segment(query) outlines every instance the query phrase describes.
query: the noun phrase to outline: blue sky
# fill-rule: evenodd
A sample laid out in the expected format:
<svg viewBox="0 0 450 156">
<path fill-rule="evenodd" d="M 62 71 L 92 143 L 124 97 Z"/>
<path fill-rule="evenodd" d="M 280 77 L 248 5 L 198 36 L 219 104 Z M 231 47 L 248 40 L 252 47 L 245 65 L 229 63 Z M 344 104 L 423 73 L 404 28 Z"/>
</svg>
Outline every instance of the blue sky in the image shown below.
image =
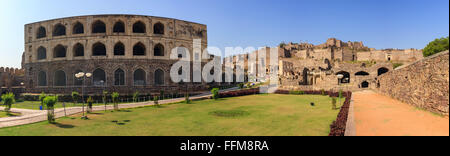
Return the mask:
<svg viewBox="0 0 450 156">
<path fill-rule="evenodd" d="M 208 26 L 209 45 L 221 48 L 239 46 L 245 47 L 274 46 L 283 41 L 288 42 L 308 42 L 316 44 L 324 43 L 327 38 L 333 37 L 346 41 L 363 41 L 367 46 L 379 49 L 386 48 L 423 48 L 431 40 L 449 35 L 449 0 L 443 0 L 309 0 L 160 0 L 78 0 L 74 1 L 52 0 L 1 0 L 0 5 L 0 56 L 0 66 L 20 67 L 21 57 L 24 47 L 23 34 L 25 24 L 49 19 L 72 16 L 98 14 L 137 14 L 175 18 L 204 24 Z"/>
</svg>

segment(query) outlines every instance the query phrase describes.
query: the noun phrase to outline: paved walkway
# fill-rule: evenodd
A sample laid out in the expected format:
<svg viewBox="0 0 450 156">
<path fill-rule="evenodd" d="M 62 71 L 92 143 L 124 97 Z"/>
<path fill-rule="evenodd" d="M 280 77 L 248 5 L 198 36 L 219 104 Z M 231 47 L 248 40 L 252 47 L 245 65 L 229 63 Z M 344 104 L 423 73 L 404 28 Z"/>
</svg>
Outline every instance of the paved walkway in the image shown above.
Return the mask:
<svg viewBox="0 0 450 156">
<path fill-rule="evenodd" d="M 10 117 L 0 118 L 0 128 L 16 126 L 28 124 L 35 123 L 47 120 L 47 111 L 32 110 L 22 109 L 12 109 L 13 112 L 17 112 L 22 113 L 22 116 L 16 117 Z M 64 109 L 55 109 L 56 118 L 61 118 L 61 117 L 82 113 L 82 107 L 72 107 L 70 108 L 66 108 L 66 112 L 64 112 Z M 136 103 L 126 104 L 120 104 L 119 109 L 134 108 L 146 106 L 151 106 L 155 103 L 151 101 L 149 102 Z M 167 104 L 181 102 L 185 100 L 185 98 L 177 98 L 179 99 L 160 100 L 158 104 Z M 208 99 L 211 97 L 211 93 L 205 92 L 206 93 L 196 96 L 190 97 L 191 100 L 195 100 Z M 103 111 L 105 110 L 105 106 L 94 106 L 92 111 Z M 229 89 L 223 90 L 219 92 L 224 92 L 236 90 L 238 88 L 233 88 Z M 108 105 L 106 108 L 108 110 L 112 110 L 114 109 L 113 105 Z M 1 111 L 5 108 L 0 107 Z"/>
<path fill-rule="evenodd" d="M 372 91 L 364 91 L 360 92 L 355 92 L 353 97 L 354 101 L 354 113 L 356 133 L 357 136 L 449 136 L 449 118 L 436 115 L 426 111 L 420 110 L 412 106 L 382 95 L 376 93 Z"/>
</svg>

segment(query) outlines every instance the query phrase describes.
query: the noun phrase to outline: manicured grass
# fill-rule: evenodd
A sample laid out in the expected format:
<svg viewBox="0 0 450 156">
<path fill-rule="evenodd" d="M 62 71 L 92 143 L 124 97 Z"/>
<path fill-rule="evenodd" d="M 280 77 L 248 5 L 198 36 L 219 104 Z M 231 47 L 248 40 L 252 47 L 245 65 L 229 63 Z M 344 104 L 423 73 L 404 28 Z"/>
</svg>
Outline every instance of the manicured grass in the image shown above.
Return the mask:
<svg viewBox="0 0 450 156">
<path fill-rule="evenodd" d="M 12 108 L 31 109 L 32 110 L 39 110 L 40 104 L 40 102 L 38 101 L 25 101 L 23 102 L 18 102 L 12 105 Z M 65 102 L 65 104 L 66 108 L 71 107 L 80 107 L 84 104 L 80 103 L 74 104 L 75 103 L 69 102 Z M 62 108 L 63 108 L 63 104 L 62 102 L 58 102 L 55 106 L 55 109 Z M 104 106 L 104 104 L 102 103 L 93 103 L 93 106 Z M 108 103 L 108 105 L 113 105 L 113 103 Z M 45 111 L 46 107 L 46 106 L 44 106 L 43 108 Z M 118 103 L 121 104 L 127 104 L 125 103 Z M 87 104 L 87 102 L 85 105 L 86 108 Z M 2 105 L 0 105 L 0 106 L 4 106 Z"/>
<path fill-rule="evenodd" d="M 6 112 L 2 111 L 0 111 L 0 118 L 7 117 L 8 117 L 20 116 L 21 115 L 17 113 L 13 113 L 7 114 Z"/>
<path fill-rule="evenodd" d="M 90 120 L 81 120 L 79 115 L 64 118 L 56 120 L 59 123 L 54 125 L 44 122 L 28 125 L 0 129 L 0 136 L 24 136 L 22 135 L 31 136 L 86 136 L 155 136 L 328 136 L 330 129 L 330 125 L 336 118 L 339 110 L 332 110 L 331 98 L 325 96 L 265 94 L 222 99 L 216 101 L 214 100 L 193 101 L 192 104 L 178 104 L 164 105 L 160 107 L 148 107 L 124 110 L 116 112 L 99 112 L 89 115 Z M 315 102 L 315 106 L 311 106 L 310 102 Z"/>
</svg>

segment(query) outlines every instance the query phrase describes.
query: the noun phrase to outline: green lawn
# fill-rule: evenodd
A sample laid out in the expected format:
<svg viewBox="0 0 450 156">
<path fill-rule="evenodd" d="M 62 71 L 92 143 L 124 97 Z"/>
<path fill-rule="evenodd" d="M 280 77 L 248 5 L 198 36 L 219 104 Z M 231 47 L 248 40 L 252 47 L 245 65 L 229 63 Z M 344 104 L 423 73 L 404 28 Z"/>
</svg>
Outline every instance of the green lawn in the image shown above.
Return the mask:
<svg viewBox="0 0 450 156">
<path fill-rule="evenodd" d="M 162 106 L 161 108 L 153 107 L 148 107 L 124 110 L 117 112 L 99 112 L 89 115 L 90 120 L 80 120 L 79 115 L 56 120 L 59 123 L 54 125 L 44 122 L 28 125 L 0 129 L 0 136 L 67 136 L 65 135 L 74 136 L 137 136 L 325 136 L 329 134 L 330 125 L 336 118 L 339 110 L 332 110 L 331 98 L 324 96 L 298 95 L 286 95 L 266 94 L 241 97 L 221 99 L 217 101 L 213 100 L 194 101 L 192 104 L 174 104 Z M 317 104 L 314 107 L 309 104 L 313 101 Z"/>
<path fill-rule="evenodd" d="M 31 109 L 34 110 L 39 110 L 40 104 L 40 102 L 38 101 L 25 101 L 23 102 L 18 102 L 12 105 L 12 108 Z M 82 105 L 82 103 L 79 103 L 75 104 L 71 102 L 67 102 L 65 103 L 66 107 L 81 107 Z M 62 102 L 59 102 L 55 105 L 55 109 L 62 108 L 63 108 L 63 104 Z M 93 106 L 102 106 L 105 104 L 101 103 L 94 103 Z M 108 105 L 112 105 L 112 103 L 108 103 Z M 46 109 L 44 105 L 44 110 Z M 124 104 L 126 103 L 122 103 L 120 104 Z M 84 105 L 87 106 L 87 104 Z M 2 105 L 0 105 L 0 106 L 4 106 Z"/>
</svg>

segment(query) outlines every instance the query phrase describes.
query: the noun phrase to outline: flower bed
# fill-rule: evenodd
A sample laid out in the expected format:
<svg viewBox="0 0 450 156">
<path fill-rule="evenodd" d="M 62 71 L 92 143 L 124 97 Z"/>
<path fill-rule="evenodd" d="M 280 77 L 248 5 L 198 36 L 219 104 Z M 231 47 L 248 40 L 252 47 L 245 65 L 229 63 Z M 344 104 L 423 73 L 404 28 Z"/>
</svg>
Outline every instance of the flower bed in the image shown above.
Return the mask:
<svg viewBox="0 0 450 156">
<path fill-rule="evenodd" d="M 242 90 L 234 91 L 219 93 L 220 98 L 236 97 L 250 95 L 258 94 L 260 93 L 260 89 L 259 88 L 256 88 L 252 89 L 246 89 Z"/>
<path fill-rule="evenodd" d="M 336 121 L 333 122 L 330 126 L 331 130 L 329 136 L 344 136 L 345 134 L 348 117 L 348 116 L 350 105 L 352 94 L 352 92 L 343 92 L 341 96 L 345 97 L 345 101 L 337 117 Z M 323 95 L 323 94 L 327 95 L 331 97 L 339 97 L 339 92 L 321 91 L 294 91 L 282 90 L 278 90 L 274 93 L 279 94 L 293 94 L 298 95 L 299 93 L 311 95 Z"/>
</svg>

